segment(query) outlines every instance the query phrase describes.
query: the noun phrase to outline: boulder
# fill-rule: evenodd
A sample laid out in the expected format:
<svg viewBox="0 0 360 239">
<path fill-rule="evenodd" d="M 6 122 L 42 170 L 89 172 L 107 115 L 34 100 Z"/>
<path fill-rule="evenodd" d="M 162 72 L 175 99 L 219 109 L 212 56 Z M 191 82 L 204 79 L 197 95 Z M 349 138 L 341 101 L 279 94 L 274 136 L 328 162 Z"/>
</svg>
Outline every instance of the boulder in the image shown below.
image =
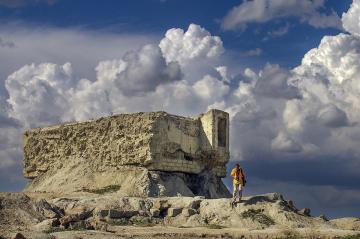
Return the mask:
<svg viewBox="0 0 360 239">
<path fill-rule="evenodd" d="M 94 211 L 93 215 L 96 217 L 104 218 L 108 216 L 109 214 L 109 210 L 96 208 Z"/>
<path fill-rule="evenodd" d="M 325 221 L 329 221 L 327 217 L 323 214 L 322 214 L 318 217 Z"/>
<path fill-rule="evenodd" d="M 156 208 L 151 208 L 150 211 L 150 215 L 153 217 L 159 217 L 160 215 L 160 210 Z"/>
<path fill-rule="evenodd" d="M 112 219 L 125 218 L 129 218 L 139 214 L 139 212 L 134 210 L 128 210 L 124 211 L 122 210 L 118 210 L 110 209 L 109 212 L 109 217 Z"/>
<path fill-rule="evenodd" d="M 355 230 L 360 231 L 360 220 L 359 218 L 351 217 L 344 217 L 346 218 L 341 218 L 330 220 L 330 223 L 335 226 L 342 229 L 349 230 Z"/>
<path fill-rule="evenodd" d="M 35 202 L 36 211 L 37 210 L 42 213 L 43 216 L 44 214 L 44 217 L 50 219 L 55 218 L 59 218 L 63 216 L 64 215 L 63 211 L 59 208 L 53 205 L 52 205 L 44 199 L 40 199 Z"/>
<path fill-rule="evenodd" d="M 46 218 L 50 219 L 54 218 L 58 218 L 60 216 L 55 212 L 51 210 L 45 209 L 43 210 L 43 214 Z"/>
<path fill-rule="evenodd" d="M 47 219 L 35 225 L 33 228 L 36 231 L 42 231 L 40 232 L 48 231 L 52 228 L 60 225 L 59 219 L 55 218 L 53 219 Z"/>
<path fill-rule="evenodd" d="M 94 210 L 95 209 L 90 209 L 84 206 L 77 206 L 79 207 L 70 208 L 66 210 L 65 211 L 65 215 L 69 215 L 80 218 L 79 219 L 79 220 L 83 220 L 91 216 Z"/>
<path fill-rule="evenodd" d="M 192 208 L 184 208 L 182 211 L 182 215 L 185 217 L 189 217 L 195 214 L 197 214 L 197 210 L 196 210 Z"/>
<path fill-rule="evenodd" d="M 306 216 L 310 217 L 311 215 L 310 216 L 311 210 L 308 208 L 304 208 L 300 210 L 299 209 L 298 213 L 304 216 Z"/>
<path fill-rule="evenodd" d="M 159 201 L 155 201 L 152 208 L 157 209 L 161 211 L 162 211 L 169 208 L 170 206 L 167 200 L 157 200 Z"/>
<path fill-rule="evenodd" d="M 167 212 L 169 212 L 166 214 L 170 217 L 175 217 L 181 213 L 182 212 L 182 208 L 169 208 Z"/>
<path fill-rule="evenodd" d="M 72 222 L 69 224 L 69 228 L 72 230 L 94 230 L 94 226 L 92 225 L 91 221 L 85 220 L 80 220 L 82 221 Z"/>
<path fill-rule="evenodd" d="M 189 203 L 188 208 L 195 209 L 193 210 L 197 210 L 201 207 L 200 206 L 202 200 L 198 199 L 193 201 L 192 201 Z"/>
<path fill-rule="evenodd" d="M 12 239 L 26 239 L 26 238 L 23 234 L 19 233 L 14 234 L 11 238 Z"/>
</svg>

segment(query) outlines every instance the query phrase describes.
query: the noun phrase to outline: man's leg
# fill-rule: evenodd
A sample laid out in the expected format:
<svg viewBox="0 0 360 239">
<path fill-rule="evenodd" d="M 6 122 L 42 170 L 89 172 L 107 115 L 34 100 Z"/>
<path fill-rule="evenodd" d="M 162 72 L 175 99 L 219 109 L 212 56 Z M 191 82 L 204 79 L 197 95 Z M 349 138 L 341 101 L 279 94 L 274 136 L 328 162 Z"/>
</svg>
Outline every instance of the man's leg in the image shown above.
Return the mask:
<svg viewBox="0 0 360 239">
<path fill-rule="evenodd" d="M 233 198 L 231 204 L 231 205 L 233 209 L 236 203 L 236 199 L 238 194 L 238 185 L 234 184 L 233 185 Z"/>
<path fill-rule="evenodd" d="M 235 201 L 238 196 L 238 185 L 234 184 L 233 185 L 233 200 Z"/>
<path fill-rule="evenodd" d="M 238 202 L 241 202 L 242 196 L 243 188 L 241 184 L 239 184 L 238 187 L 238 199 L 239 197 Z"/>
</svg>

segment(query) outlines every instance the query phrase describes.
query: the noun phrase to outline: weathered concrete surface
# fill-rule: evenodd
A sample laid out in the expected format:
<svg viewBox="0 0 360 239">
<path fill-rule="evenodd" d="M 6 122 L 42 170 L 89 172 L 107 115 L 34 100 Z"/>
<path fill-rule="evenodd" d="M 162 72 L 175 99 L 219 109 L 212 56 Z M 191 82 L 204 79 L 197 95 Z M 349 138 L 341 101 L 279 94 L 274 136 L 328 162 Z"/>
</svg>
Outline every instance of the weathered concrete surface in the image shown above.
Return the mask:
<svg viewBox="0 0 360 239">
<path fill-rule="evenodd" d="M 92 121 L 54 126 L 29 130 L 24 134 L 24 176 L 33 180 L 25 191 L 65 192 L 87 191 L 105 188 L 111 186 L 115 187 L 120 194 L 131 196 L 174 196 L 178 195 L 189 196 L 200 195 L 211 198 L 230 197 L 229 193 L 220 178 L 226 176 L 226 164 L 229 159 L 229 121 L 227 113 L 219 110 L 212 110 L 195 118 L 187 118 L 162 112 L 122 114 Z"/>
</svg>

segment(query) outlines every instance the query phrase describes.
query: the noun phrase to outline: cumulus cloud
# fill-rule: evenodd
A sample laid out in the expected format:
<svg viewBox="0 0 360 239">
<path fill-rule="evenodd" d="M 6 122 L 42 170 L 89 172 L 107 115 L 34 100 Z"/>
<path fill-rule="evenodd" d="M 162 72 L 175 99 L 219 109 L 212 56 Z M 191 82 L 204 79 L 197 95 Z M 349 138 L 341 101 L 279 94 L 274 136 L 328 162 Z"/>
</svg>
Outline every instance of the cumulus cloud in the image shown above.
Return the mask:
<svg viewBox="0 0 360 239">
<path fill-rule="evenodd" d="M 32 127 L 51 124 L 54 122 L 64 121 L 60 119 L 66 119 L 66 113 L 70 106 L 68 100 L 70 96 L 68 91 L 74 84 L 72 76 L 72 71 L 71 64 L 67 63 L 61 66 L 49 63 L 44 63 L 39 65 L 31 64 L 23 67 L 9 76 L 5 82 L 5 86 L 9 94 L 8 102 L 12 109 L 9 115 L 19 120 L 27 127 Z"/>
<path fill-rule="evenodd" d="M 190 60 L 200 58 L 213 58 L 219 55 L 224 51 L 222 41 L 219 36 L 213 36 L 205 29 L 195 24 L 190 24 L 186 32 L 182 29 L 177 28 L 173 28 L 167 31 L 164 38 L 161 40 L 159 45 L 165 58 L 166 58 L 167 62 L 177 61 L 183 64 Z"/>
<path fill-rule="evenodd" d="M 329 127 L 337 127 L 346 126 L 348 122 L 347 116 L 346 113 L 335 106 L 334 105 L 330 105 L 320 110 L 318 114 L 318 118 L 320 122 L 321 123 Z"/>
<path fill-rule="evenodd" d="M 263 70 L 260 71 L 257 76 L 252 76 L 256 82 L 254 90 L 260 95 L 275 98 L 287 98 L 285 99 L 299 98 L 300 96 L 297 88 L 292 85 L 288 84 L 288 79 L 290 76 L 290 72 L 287 70 L 282 68 L 278 65 L 266 64 Z"/>
<path fill-rule="evenodd" d="M 94 81 L 94 69 L 100 61 L 121 58 L 127 51 L 140 49 L 143 45 L 157 43 L 159 36 L 152 34 L 139 34 L 135 33 L 129 34 L 119 34 L 103 31 L 100 33 L 79 28 L 69 28 L 65 29 L 61 28 L 28 26 L 20 23 L 9 23 L 7 24 L 1 24 L 0 28 L 1 36 L 4 42 L 13 43 L 15 47 L 0 47 L 0 60 L 3 64 L 0 64 L 0 94 L 4 96 L 4 82 L 10 74 L 24 66 L 32 63 L 39 64 L 49 62 L 60 65 L 70 61 L 73 70 L 73 74 Z"/>
<path fill-rule="evenodd" d="M 349 10 L 350 11 L 348 11 L 342 15 L 342 21 L 344 29 L 350 33 L 357 36 L 360 36 L 360 0 L 353 0 L 352 4 Z"/>
<path fill-rule="evenodd" d="M 230 88 L 230 87 L 217 79 L 209 75 L 206 75 L 200 80 L 195 83 L 193 87 L 197 95 L 198 94 L 201 98 L 208 99 L 219 99 L 221 100 L 229 92 Z"/>
<path fill-rule="evenodd" d="M 334 11 L 330 14 L 325 14 L 320 12 L 321 8 L 324 8 L 325 0 L 304 0 L 300 1 L 294 0 L 253 0 L 249 1 L 245 1 L 231 10 L 222 20 L 222 28 L 226 30 L 244 30 L 249 23 L 263 23 L 275 19 L 290 17 L 297 17 L 301 22 L 306 23 L 316 28 L 326 28 L 331 27 L 341 29 L 341 21 L 338 15 Z"/>
<path fill-rule="evenodd" d="M 104 61 L 100 62 L 96 69 L 98 74 L 99 80 L 107 80 L 114 81 L 117 87 L 126 95 L 132 95 L 136 93 L 140 93 L 154 90 L 157 86 L 161 84 L 179 80 L 181 79 L 182 75 L 180 68 L 177 62 L 172 62 L 166 63 L 165 59 L 162 54 L 158 46 L 150 45 L 146 45 L 136 52 L 132 51 L 127 53 L 121 60 L 116 62 L 112 61 Z M 105 75 L 106 79 L 101 78 Z"/>
</svg>

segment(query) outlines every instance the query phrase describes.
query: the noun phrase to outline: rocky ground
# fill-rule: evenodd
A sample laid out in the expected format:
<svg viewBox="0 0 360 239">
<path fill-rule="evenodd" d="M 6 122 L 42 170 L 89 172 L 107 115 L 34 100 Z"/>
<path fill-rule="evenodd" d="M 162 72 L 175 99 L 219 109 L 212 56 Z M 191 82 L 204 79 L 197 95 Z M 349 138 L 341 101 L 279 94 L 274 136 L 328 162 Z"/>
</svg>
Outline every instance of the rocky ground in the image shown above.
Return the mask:
<svg viewBox="0 0 360 239">
<path fill-rule="evenodd" d="M 247 197 L 233 209 L 230 204 L 231 199 L 206 199 L 199 197 L 140 198 L 136 197 L 122 197 L 115 193 L 95 192 L 91 193 L 81 193 L 70 195 L 63 195 L 32 193 L 0 193 L 0 238 L 42 238 L 46 239 L 65 238 L 176 238 L 354 238 L 360 238 L 360 218 L 345 218 L 328 221 L 325 216 L 313 217 L 308 209 L 298 210 L 291 201 L 286 201 L 280 194 L 274 193 Z"/>
</svg>

